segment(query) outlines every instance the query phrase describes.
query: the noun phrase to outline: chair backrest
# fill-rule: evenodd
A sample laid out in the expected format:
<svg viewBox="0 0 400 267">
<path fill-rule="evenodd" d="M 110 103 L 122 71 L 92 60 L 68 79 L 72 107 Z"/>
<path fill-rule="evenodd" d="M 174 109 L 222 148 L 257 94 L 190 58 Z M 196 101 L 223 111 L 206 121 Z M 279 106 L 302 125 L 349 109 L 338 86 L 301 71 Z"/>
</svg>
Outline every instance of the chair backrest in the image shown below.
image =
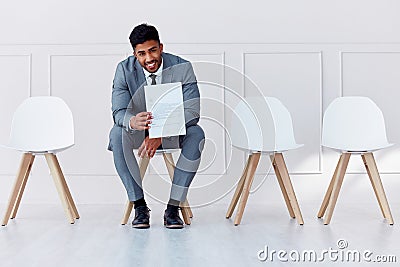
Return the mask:
<svg viewBox="0 0 400 267">
<path fill-rule="evenodd" d="M 292 121 L 291 115 L 285 106 L 277 98 L 271 97 L 249 97 L 240 101 L 234 110 L 231 131 L 232 145 L 244 149 L 255 151 L 264 151 L 268 152 L 279 151 L 283 151 L 297 148 L 303 145 L 297 144 L 294 137 Z"/>
<path fill-rule="evenodd" d="M 10 138 L 8 146 L 15 149 L 26 152 L 38 152 L 59 151 L 68 148 L 74 144 L 74 129 L 72 113 L 68 106 L 61 98 L 49 96 L 43 96 L 41 97 L 32 97 L 25 100 L 17 109 L 14 114 L 11 127 Z"/>
<path fill-rule="evenodd" d="M 387 141 L 385 123 L 383 113 L 375 103 L 367 97 L 355 96 L 336 98 L 328 107 L 325 112 L 323 120 L 322 141 L 322 145 L 331 148 L 343 151 L 353 152 L 372 151 L 391 146 Z"/>
</svg>

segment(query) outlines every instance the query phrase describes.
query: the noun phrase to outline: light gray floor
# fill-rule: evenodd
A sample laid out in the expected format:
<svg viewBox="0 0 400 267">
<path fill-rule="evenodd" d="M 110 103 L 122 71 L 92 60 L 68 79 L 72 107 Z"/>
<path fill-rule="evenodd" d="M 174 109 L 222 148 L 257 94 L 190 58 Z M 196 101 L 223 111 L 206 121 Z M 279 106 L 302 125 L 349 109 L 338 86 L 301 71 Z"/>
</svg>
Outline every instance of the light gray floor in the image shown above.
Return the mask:
<svg viewBox="0 0 400 267">
<path fill-rule="evenodd" d="M 400 231 L 398 225 L 390 226 L 383 220 L 376 204 L 364 205 L 360 203 L 348 205 L 342 205 L 336 209 L 330 226 L 326 226 L 316 218 L 317 206 L 301 206 L 306 225 L 299 226 L 295 220 L 289 218 L 287 211 L 283 205 L 259 204 L 250 204 L 246 208 L 241 226 L 234 227 L 232 221 L 224 218 L 227 206 L 218 203 L 207 207 L 193 209 L 194 217 L 192 224 L 183 230 L 173 230 L 165 229 L 162 224 L 163 205 L 157 204 L 151 205 L 151 228 L 147 230 L 132 229 L 129 225 L 123 226 L 119 224 L 124 209 L 124 205 L 77 205 L 82 218 L 74 225 L 67 224 L 61 205 L 22 205 L 17 219 L 11 220 L 8 226 L 0 228 L 0 267 L 14 266 L 57 266 L 86 266 L 211 266 L 285 266 L 289 264 L 307 266 L 323 265 L 328 266 L 397 266 L 400 259 Z M 339 250 L 337 244 L 338 239 L 345 239 L 349 246 L 343 250 L 373 251 L 374 255 L 395 255 L 398 263 L 360 263 L 332 262 L 327 255 L 323 262 L 315 263 L 306 262 L 300 263 L 291 261 L 281 262 L 277 258 L 260 261 L 257 256 L 258 252 L 268 246 L 268 250 L 284 250 L 288 252 L 296 250 L 301 253 L 305 250 L 315 250 L 319 256 L 324 249 Z M 392 211 L 399 205 L 392 205 Z M 1 213 L 6 208 L 2 204 Z M 395 224 L 397 218 L 394 213 Z"/>
</svg>

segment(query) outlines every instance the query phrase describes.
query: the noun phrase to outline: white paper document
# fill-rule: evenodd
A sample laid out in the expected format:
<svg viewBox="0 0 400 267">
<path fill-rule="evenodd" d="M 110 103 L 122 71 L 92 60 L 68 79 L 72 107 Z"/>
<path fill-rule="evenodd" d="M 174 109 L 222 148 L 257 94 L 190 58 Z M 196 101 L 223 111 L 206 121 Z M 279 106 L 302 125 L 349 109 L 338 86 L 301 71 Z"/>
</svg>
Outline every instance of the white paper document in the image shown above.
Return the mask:
<svg viewBox="0 0 400 267">
<path fill-rule="evenodd" d="M 152 112 L 153 119 L 149 131 L 149 138 L 154 138 L 171 136 L 184 135 L 186 134 L 182 88 L 182 84 L 179 82 L 177 83 L 171 83 L 154 85 L 144 86 L 145 98 L 147 110 L 148 111 Z"/>
</svg>

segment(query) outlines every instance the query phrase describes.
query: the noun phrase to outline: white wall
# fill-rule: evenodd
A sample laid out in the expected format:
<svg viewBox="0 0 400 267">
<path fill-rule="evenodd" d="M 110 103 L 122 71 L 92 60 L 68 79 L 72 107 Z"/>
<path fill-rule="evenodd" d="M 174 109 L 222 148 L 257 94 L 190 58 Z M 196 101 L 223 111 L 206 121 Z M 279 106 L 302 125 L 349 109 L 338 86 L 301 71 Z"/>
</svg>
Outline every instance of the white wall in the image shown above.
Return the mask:
<svg viewBox="0 0 400 267">
<path fill-rule="evenodd" d="M 133 27 L 142 22 L 148 22 L 158 27 L 165 50 L 192 60 L 198 77 L 202 98 L 202 124 L 208 138 L 201 168 L 194 182 L 190 195 L 192 205 L 201 205 L 219 199 L 223 203 L 230 201 L 230 191 L 239 177 L 244 160 L 243 153 L 231 149 L 228 135 L 230 108 L 239 96 L 262 94 L 279 97 L 292 113 L 297 141 L 305 144 L 304 148 L 287 153 L 287 162 L 300 203 L 312 203 L 319 205 L 334 169 L 338 154 L 320 149 L 320 137 L 323 111 L 336 96 L 365 95 L 371 97 L 382 109 L 386 118 L 388 138 L 391 142 L 400 143 L 400 127 L 397 120 L 400 79 L 400 36 L 396 30 L 400 27 L 400 2 L 393 0 L 370 1 L 360 0 L 243 1 L 239 4 L 231 1 L 217 1 L 205 0 L 194 3 L 176 0 L 166 1 L 55 1 L 47 0 L 29 1 L 23 0 L 2 2 L 2 15 L 0 19 L 0 139 L 4 144 L 7 140 L 13 111 L 23 99 L 30 96 L 53 95 L 62 97 L 72 109 L 76 126 L 76 145 L 58 156 L 77 203 L 124 203 L 126 196 L 113 166 L 111 153 L 106 150 L 109 130 L 112 125 L 110 106 L 111 86 L 116 64 L 132 52 L 127 39 Z M 59 202 L 57 195 L 43 159 L 37 157 L 23 201 L 31 203 Z M 353 158 L 349 167 L 351 174 L 346 177 L 340 202 L 376 202 L 360 159 Z M 399 203 L 395 192 L 400 189 L 399 147 L 377 153 L 377 161 L 390 202 Z M 19 163 L 20 153 L 0 148 L 0 203 L 6 203 Z M 165 200 L 168 194 L 164 168 L 160 159 L 155 161 L 145 185 L 153 196 Z M 250 197 L 252 202 L 272 201 L 283 204 L 274 176 L 270 175 L 258 192 Z M 269 169 L 268 159 L 264 157 L 254 183 L 255 190 L 262 183 Z M 161 172 L 164 181 L 156 174 Z"/>
</svg>

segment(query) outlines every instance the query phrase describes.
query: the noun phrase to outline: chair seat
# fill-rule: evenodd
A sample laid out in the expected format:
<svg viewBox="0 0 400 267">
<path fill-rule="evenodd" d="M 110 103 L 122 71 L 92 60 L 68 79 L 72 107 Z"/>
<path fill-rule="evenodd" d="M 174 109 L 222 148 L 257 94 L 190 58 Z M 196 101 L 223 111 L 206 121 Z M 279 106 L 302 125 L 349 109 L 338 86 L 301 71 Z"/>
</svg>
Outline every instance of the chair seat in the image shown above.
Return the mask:
<svg viewBox="0 0 400 267">
<path fill-rule="evenodd" d="M 0 145 L 0 147 L 16 150 L 25 153 L 32 153 L 38 155 L 43 155 L 49 153 L 56 154 L 74 146 L 74 144 L 64 147 L 52 148 L 48 148 L 45 150 L 33 147 L 21 147 L 17 145 L 7 144 L 5 145 Z"/>
<path fill-rule="evenodd" d="M 394 145 L 395 144 L 389 143 L 385 144 L 383 144 L 379 146 L 369 147 L 366 145 L 362 147 L 364 148 L 356 147 L 336 147 L 325 145 L 322 144 L 323 147 L 326 147 L 336 151 L 340 153 L 347 153 L 356 154 L 373 152 L 390 147 Z"/>
<path fill-rule="evenodd" d="M 291 150 L 297 149 L 304 146 L 304 144 L 296 144 L 290 147 L 280 148 L 276 148 L 268 150 L 262 149 L 263 150 L 257 149 L 255 149 L 246 147 L 246 148 L 235 145 L 231 145 L 234 147 L 240 150 L 247 152 L 248 154 L 252 153 L 256 153 L 258 152 L 262 154 L 281 153 Z"/>
<path fill-rule="evenodd" d="M 169 149 L 157 149 L 155 153 L 157 155 L 165 153 L 172 153 L 177 152 L 181 150 L 180 148 L 171 148 Z"/>
</svg>

